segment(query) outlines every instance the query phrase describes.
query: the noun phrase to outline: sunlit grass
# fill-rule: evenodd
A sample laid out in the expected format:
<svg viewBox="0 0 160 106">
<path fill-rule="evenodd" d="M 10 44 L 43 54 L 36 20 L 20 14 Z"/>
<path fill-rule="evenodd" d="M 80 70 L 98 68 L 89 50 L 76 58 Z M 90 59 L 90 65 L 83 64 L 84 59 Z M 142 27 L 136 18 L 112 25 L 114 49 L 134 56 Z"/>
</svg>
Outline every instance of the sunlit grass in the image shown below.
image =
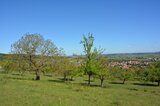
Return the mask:
<svg viewBox="0 0 160 106">
<path fill-rule="evenodd" d="M 160 87 L 156 86 L 148 86 L 136 85 L 140 82 L 127 82 L 125 85 L 117 83 L 111 83 L 111 81 L 105 81 L 104 85 L 106 86 L 103 88 L 99 87 L 99 82 L 100 81 L 96 80 L 91 84 L 94 86 L 89 87 L 85 85 L 85 78 L 76 78 L 75 81 L 71 82 L 65 82 L 65 83 L 58 78 L 60 77 L 52 77 L 42 76 L 42 80 L 38 81 L 32 79 L 36 76 L 32 75 L 29 75 L 21 76 L 14 74 L 15 75 L 9 74 L 0 74 L 0 106 L 18 106 L 16 105 L 25 106 L 38 106 L 42 105 L 43 106 L 160 106 Z"/>
</svg>

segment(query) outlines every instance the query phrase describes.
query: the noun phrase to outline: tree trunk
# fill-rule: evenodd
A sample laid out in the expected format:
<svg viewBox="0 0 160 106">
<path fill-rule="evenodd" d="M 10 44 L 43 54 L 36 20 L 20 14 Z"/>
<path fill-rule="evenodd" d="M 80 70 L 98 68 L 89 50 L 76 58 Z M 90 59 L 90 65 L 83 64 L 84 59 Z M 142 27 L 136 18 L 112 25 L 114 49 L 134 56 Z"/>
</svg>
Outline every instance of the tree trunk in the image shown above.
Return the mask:
<svg viewBox="0 0 160 106">
<path fill-rule="evenodd" d="M 40 75 L 36 75 L 36 80 L 40 80 Z"/>
<path fill-rule="evenodd" d="M 101 87 L 103 87 L 103 83 L 104 79 L 102 77 L 101 79 Z"/>
<path fill-rule="evenodd" d="M 73 81 L 73 76 L 71 76 L 70 80 Z"/>
<path fill-rule="evenodd" d="M 37 68 L 36 75 L 36 80 L 40 80 L 40 73 L 38 69 Z"/>
<path fill-rule="evenodd" d="M 125 81 L 127 80 L 124 79 L 122 84 L 125 84 Z"/>
<path fill-rule="evenodd" d="M 45 75 L 45 71 L 42 71 L 43 75 L 44 77 Z"/>
<path fill-rule="evenodd" d="M 91 76 L 89 73 L 88 78 L 88 84 L 90 87 Z"/>
<path fill-rule="evenodd" d="M 64 74 L 64 81 L 68 80 L 67 79 L 67 76 L 65 72 Z"/>
</svg>

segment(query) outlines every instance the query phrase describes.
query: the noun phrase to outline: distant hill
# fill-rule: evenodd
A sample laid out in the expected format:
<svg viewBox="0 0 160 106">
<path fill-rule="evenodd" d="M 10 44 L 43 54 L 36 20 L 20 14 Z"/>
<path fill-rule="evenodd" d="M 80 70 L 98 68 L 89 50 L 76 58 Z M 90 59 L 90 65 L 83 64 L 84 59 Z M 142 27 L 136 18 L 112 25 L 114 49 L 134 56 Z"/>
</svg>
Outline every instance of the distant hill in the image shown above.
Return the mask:
<svg viewBox="0 0 160 106">
<path fill-rule="evenodd" d="M 149 55 L 160 54 L 160 52 L 146 52 L 142 53 L 118 53 L 108 54 L 104 54 L 107 55 Z"/>
<path fill-rule="evenodd" d="M 135 59 L 139 59 L 152 58 L 160 58 L 160 52 L 154 52 L 150 53 L 152 52 L 149 52 L 145 53 L 124 53 L 110 54 L 103 54 L 106 56 L 111 59 L 132 59 L 130 58 Z"/>
<path fill-rule="evenodd" d="M 0 53 L 0 60 L 3 60 L 3 57 L 7 54 L 1 53 Z"/>
</svg>

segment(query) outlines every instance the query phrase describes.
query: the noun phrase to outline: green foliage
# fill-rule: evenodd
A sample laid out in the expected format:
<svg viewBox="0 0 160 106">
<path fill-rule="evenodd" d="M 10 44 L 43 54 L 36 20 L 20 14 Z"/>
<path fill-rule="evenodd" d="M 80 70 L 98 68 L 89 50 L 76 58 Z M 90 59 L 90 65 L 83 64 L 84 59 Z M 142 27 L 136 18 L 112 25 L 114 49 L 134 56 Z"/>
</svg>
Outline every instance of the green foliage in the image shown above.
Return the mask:
<svg viewBox="0 0 160 106">
<path fill-rule="evenodd" d="M 150 81 L 154 82 L 158 82 L 158 86 L 160 86 L 160 62 L 156 62 L 152 64 L 151 63 L 149 70 L 149 77 Z"/>
<path fill-rule="evenodd" d="M 85 38 L 85 34 L 83 37 L 83 41 L 82 39 L 81 44 L 83 44 L 84 51 L 85 55 L 84 60 L 82 66 L 84 69 L 84 73 L 88 75 L 88 85 L 90 85 L 90 77 L 95 74 L 95 73 L 91 66 L 91 64 L 92 66 L 91 61 L 94 60 L 94 55 L 92 54 L 94 54 L 92 50 L 93 49 L 94 37 L 93 38 L 92 34 L 89 33 L 87 38 L 86 36 Z"/>
<path fill-rule="evenodd" d="M 141 80 L 145 82 L 151 81 L 150 80 L 150 74 L 149 69 L 145 68 L 146 69 L 142 70 L 140 76 L 141 76 Z"/>
<path fill-rule="evenodd" d="M 97 57 L 93 60 L 92 61 L 92 69 L 93 69 L 95 74 L 98 78 L 99 80 L 100 78 L 101 84 L 101 88 L 103 85 L 103 81 L 108 77 L 109 79 L 109 73 L 108 62 L 107 58 L 102 55 L 102 54 L 97 52 L 95 56 Z"/>
<path fill-rule="evenodd" d="M 85 56 L 83 60 L 82 65 L 84 72 L 84 73 L 88 75 L 88 85 L 90 85 L 90 77 L 93 75 L 99 76 L 97 77 L 99 78 L 101 82 L 101 86 L 103 86 L 103 82 L 107 76 L 108 74 L 107 60 L 106 57 L 105 58 L 102 54 L 104 50 L 105 49 L 100 49 L 94 48 L 93 50 L 94 38 L 92 35 L 92 33 L 91 35 L 89 32 L 88 37 L 83 36 L 83 40 L 80 42 L 83 44 Z"/>
<path fill-rule="evenodd" d="M 59 57 L 54 61 L 54 62 L 52 66 L 54 66 L 52 68 L 53 72 L 57 74 L 58 75 L 63 75 L 64 77 L 64 81 L 69 80 L 73 80 L 73 76 L 74 77 L 78 75 L 78 71 L 80 64 L 79 66 L 78 62 L 76 58 L 70 58 L 63 56 Z M 71 79 L 68 78 L 69 76 L 70 78 Z"/>
<path fill-rule="evenodd" d="M 106 77 L 106 73 L 105 71 L 107 70 L 103 69 L 107 67 L 104 67 L 104 65 L 106 61 L 104 60 L 104 56 L 103 58 L 101 57 L 104 50 L 103 49 L 99 49 L 95 48 L 93 50 L 94 38 L 92 35 L 92 33 L 91 35 L 89 32 L 88 37 L 83 36 L 83 41 L 82 39 L 81 44 L 83 44 L 83 45 L 85 56 L 83 60 L 82 65 L 84 72 L 84 73 L 88 75 L 88 85 L 90 85 L 90 79 L 92 75 L 98 75 L 101 80 L 101 87 L 103 82 L 105 75 Z"/>
<path fill-rule="evenodd" d="M 132 78 L 133 76 L 133 70 L 130 68 L 125 69 L 117 67 L 117 68 L 114 69 L 112 73 L 111 71 L 113 77 L 116 78 L 117 78 L 123 81 L 122 83 L 125 84 L 125 80 L 126 81 Z"/>
<path fill-rule="evenodd" d="M 139 71 L 141 72 L 139 76 L 141 76 L 141 80 L 145 82 L 151 81 L 152 82 L 157 82 L 159 87 L 160 83 L 160 62 L 155 62 L 153 63 L 152 63 L 146 67 L 144 67 Z"/>
</svg>

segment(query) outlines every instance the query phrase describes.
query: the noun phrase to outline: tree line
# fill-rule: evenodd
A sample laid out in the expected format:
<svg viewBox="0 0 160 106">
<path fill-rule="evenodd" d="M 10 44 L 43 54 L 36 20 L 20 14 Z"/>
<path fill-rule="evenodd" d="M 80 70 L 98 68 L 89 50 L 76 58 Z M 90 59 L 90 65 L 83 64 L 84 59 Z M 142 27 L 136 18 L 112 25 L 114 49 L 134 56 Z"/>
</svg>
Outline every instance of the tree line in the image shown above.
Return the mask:
<svg viewBox="0 0 160 106">
<path fill-rule="evenodd" d="M 94 40 L 95 40 L 92 34 L 88 32 L 88 36 L 83 35 L 83 40 L 79 43 L 83 45 L 83 55 L 81 56 L 75 56 L 71 58 L 67 57 L 63 49 L 56 46 L 53 41 L 44 39 L 42 35 L 38 34 L 32 34 L 28 33 L 23 36 L 17 41 L 11 45 L 11 54 L 6 56 L 5 60 L 1 61 L 1 65 L 6 71 L 7 72 L 12 71 L 16 71 L 20 73 L 20 74 L 24 74 L 26 72 L 30 72 L 35 74 L 35 80 L 40 80 L 41 78 L 41 74 L 52 73 L 50 72 L 55 73 L 63 76 L 64 81 L 71 80 L 73 80 L 74 77 L 79 76 L 87 75 L 88 77 L 88 85 L 91 85 L 91 78 L 94 77 L 99 79 L 100 81 L 100 86 L 103 86 L 103 83 L 105 79 L 121 79 L 123 84 L 128 80 L 133 79 L 141 80 L 146 82 L 148 81 L 157 82 L 159 86 L 160 84 L 160 62 L 156 62 L 148 65 L 149 66 L 143 67 L 133 67 L 127 68 L 115 67 L 111 67 L 108 60 L 106 56 L 103 55 L 104 49 L 102 48 L 98 48 L 94 47 Z"/>
</svg>

